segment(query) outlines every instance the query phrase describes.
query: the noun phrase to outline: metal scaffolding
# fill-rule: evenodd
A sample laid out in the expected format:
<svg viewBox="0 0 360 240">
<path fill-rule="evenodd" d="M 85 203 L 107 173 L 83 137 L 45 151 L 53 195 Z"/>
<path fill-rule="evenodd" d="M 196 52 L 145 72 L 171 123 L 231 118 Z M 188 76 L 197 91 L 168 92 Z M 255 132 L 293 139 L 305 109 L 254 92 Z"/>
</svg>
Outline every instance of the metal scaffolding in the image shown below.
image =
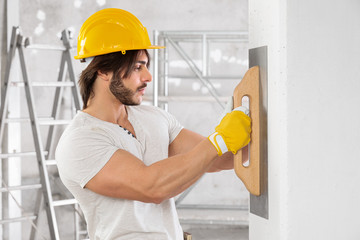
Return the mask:
<svg viewBox="0 0 360 240">
<path fill-rule="evenodd" d="M 240 76 L 231 76 L 221 75 L 213 76 L 211 73 L 209 63 L 209 54 L 211 43 L 219 42 L 221 43 L 248 42 L 248 33 L 239 31 L 154 31 L 154 44 L 166 46 L 162 51 L 155 50 L 154 59 L 153 90 L 153 102 L 154 106 L 159 106 L 159 102 L 164 103 L 171 101 L 215 101 L 223 108 L 227 98 L 221 97 L 210 80 L 217 79 L 238 79 Z M 196 79 L 200 81 L 203 86 L 206 87 L 211 95 L 211 97 L 183 96 L 169 96 L 169 78 L 175 77 L 184 79 L 189 78 L 189 76 L 183 75 L 174 75 L 170 74 L 169 57 L 172 48 L 184 60 Z M 202 53 L 201 62 L 201 70 L 191 57 L 179 43 L 187 43 L 201 44 Z"/>
</svg>

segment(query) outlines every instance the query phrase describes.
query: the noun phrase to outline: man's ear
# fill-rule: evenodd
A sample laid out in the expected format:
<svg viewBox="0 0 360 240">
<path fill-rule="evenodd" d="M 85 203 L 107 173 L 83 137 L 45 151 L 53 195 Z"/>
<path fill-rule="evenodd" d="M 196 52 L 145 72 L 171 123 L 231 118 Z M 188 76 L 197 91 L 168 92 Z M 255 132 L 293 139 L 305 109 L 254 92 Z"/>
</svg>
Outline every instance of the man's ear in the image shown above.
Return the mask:
<svg viewBox="0 0 360 240">
<path fill-rule="evenodd" d="M 105 81 L 109 81 L 111 79 L 112 75 L 110 72 L 104 72 L 100 70 L 97 70 L 97 76 L 101 78 L 101 79 Z"/>
</svg>

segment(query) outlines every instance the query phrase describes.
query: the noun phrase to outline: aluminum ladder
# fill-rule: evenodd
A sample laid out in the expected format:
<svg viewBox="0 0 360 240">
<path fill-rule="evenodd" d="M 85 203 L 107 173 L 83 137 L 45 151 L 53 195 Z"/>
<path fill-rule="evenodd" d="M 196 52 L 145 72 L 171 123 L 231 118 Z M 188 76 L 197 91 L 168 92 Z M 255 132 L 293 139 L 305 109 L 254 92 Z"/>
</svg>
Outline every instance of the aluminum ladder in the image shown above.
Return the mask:
<svg viewBox="0 0 360 240">
<path fill-rule="evenodd" d="M 29 39 L 22 36 L 20 27 L 13 27 L 10 46 L 7 56 L 7 62 L 5 72 L 4 80 L 2 84 L 2 98 L 0 110 L 0 141 L 3 141 L 5 124 L 12 122 L 30 122 L 33 136 L 35 151 L 31 152 L 3 153 L 0 154 L 0 159 L 5 159 L 13 157 L 36 156 L 39 172 L 40 184 L 17 186 L 6 186 L 1 188 L 1 192 L 9 192 L 13 190 L 19 190 L 38 189 L 38 194 L 35 207 L 34 216 L 26 216 L 17 218 L 0 220 L 0 224 L 29 220 L 33 221 L 30 235 L 30 239 L 40 239 L 36 235 L 39 214 L 43 206 L 45 209 L 49 228 L 50 238 L 56 240 L 60 239 L 58 226 L 55 211 L 55 207 L 67 205 L 74 205 L 75 211 L 79 212 L 79 207 L 75 199 L 70 199 L 55 201 L 53 198 L 47 166 L 56 165 L 56 161 L 48 159 L 50 151 L 53 146 L 54 128 L 57 125 L 69 124 L 70 120 L 58 120 L 63 90 L 64 87 L 71 87 L 75 110 L 80 110 L 81 100 L 78 87 L 75 78 L 70 51 L 71 47 L 70 41 L 69 30 L 62 31 L 62 40 L 64 47 L 54 47 L 30 45 Z M 56 50 L 62 51 L 60 69 L 57 82 L 32 82 L 28 76 L 24 54 L 24 48 Z M 24 87 L 27 105 L 29 113 L 29 119 L 11 119 L 7 118 L 9 95 L 9 88 L 13 86 L 19 86 Z M 38 118 L 36 112 L 34 97 L 33 86 L 56 87 L 51 117 L 47 118 Z M 11 67 L 13 63 L 16 50 L 18 51 L 23 82 L 14 82 L 10 77 Z M 40 125 L 48 125 L 49 127 L 45 149 L 41 138 Z M 80 231 L 78 224 L 75 228 L 77 240 L 81 234 L 86 234 L 86 231 Z M 70 81 L 65 81 L 65 77 L 66 67 L 67 67 Z"/>
</svg>

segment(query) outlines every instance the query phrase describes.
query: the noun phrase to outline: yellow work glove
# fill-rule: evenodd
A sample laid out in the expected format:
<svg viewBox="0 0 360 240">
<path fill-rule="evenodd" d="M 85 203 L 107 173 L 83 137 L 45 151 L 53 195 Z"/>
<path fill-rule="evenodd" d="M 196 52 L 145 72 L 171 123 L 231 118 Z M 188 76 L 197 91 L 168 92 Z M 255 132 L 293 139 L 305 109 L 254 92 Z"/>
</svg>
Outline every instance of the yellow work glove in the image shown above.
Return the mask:
<svg viewBox="0 0 360 240">
<path fill-rule="evenodd" d="M 251 125 L 251 120 L 249 116 L 246 116 L 249 112 L 247 108 L 243 106 L 236 108 L 231 112 L 225 115 L 225 117 L 221 121 L 219 125 L 215 128 L 215 132 L 208 137 L 211 143 L 213 144 L 217 151 L 219 156 L 228 151 L 231 151 L 234 155 L 240 149 L 247 145 L 250 141 Z"/>
</svg>

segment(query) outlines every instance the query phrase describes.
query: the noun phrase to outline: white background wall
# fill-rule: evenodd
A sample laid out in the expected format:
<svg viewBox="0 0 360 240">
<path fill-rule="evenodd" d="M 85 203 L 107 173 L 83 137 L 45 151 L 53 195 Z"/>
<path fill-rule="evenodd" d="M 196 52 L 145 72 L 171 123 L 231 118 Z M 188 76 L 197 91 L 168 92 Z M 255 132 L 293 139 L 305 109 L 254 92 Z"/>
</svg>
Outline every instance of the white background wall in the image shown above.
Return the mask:
<svg viewBox="0 0 360 240">
<path fill-rule="evenodd" d="M 266 239 L 270 240 L 325 239 L 339 239 L 354 240 L 360 238 L 359 218 L 360 212 L 360 176 L 359 172 L 360 164 L 360 126 L 359 122 L 360 114 L 360 37 L 360 2 L 355 0 L 337 1 L 280 1 L 249 0 L 249 48 L 267 45 L 269 50 L 269 110 L 268 114 L 269 144 L 269 220 L 265 220 L 254 215 L 250 214 L 250 240 Z"/>
</svg>

